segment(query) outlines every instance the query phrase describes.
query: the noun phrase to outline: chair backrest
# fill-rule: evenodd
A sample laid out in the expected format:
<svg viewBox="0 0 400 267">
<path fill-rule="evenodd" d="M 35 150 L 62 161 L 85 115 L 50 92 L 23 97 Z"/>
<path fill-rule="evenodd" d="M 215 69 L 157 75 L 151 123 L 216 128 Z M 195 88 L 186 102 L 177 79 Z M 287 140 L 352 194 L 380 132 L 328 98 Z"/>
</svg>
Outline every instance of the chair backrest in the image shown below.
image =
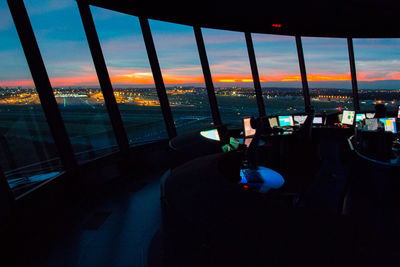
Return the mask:
<svg viewBox="0 0 400 267">
<path fill-rule="evenodd" d="M 265 133 L 267 127 L 269 126 L 270 131 L 271 129 L 269 122 L 267 126 L 265 123 L 266 120 L 268 123 L 268 119 L 259 118 L 255 119 L 253 116 L 251 120 L 251 125 L 256 131 L 250 144 L 246 152 L 246 157 L 248 161 L 249 167 L 251 169 L 257 169 L 257 149 L 261 134 Z"/>
<path fill-rule="evenodd" d="M 378 131 L 361 131 L 359 139 L 359 145 L 356 149 L 362 154 L 373 159 L 380 161 L 389 162 L 391 158 L 393 138 L 393 134 L 390 132 L 386 132 L 382 130 Z"/>
<path fill-rule="evenodd" d="M 311 141 L 312 131 L 312 125 L 315 114 L 315 112 L 313 108 L 312 107 L 308 113 L 307 112 L 307 117 L 306 119 L 297 132 L 297 137 L 299 140 L 300 141 Z"/>
</svg>

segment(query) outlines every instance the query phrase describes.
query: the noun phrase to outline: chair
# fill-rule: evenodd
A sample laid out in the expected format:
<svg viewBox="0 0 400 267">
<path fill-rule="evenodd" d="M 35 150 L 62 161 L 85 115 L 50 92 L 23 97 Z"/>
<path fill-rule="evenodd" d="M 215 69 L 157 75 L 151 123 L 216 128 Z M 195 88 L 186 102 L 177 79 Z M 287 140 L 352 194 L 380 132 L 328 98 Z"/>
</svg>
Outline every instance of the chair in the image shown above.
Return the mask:
<svg viewBox="0 0 400 267">
<path fill-rule="evenodd" d="M 252 169 L 257 169 L 257 166 L 259 162 L 258 155 L 258 146 L 261 136 L 262 135 L 266 135 L 272 131 L 272 129 L 267 118 L 265 117 L 260 117 L 256 119 L 256 118 L 252 117 L 250 123 L 251 123 L 251 127 L 256 130 L 256 131 L 250 144 L 246 152 L 246 159 L 248 160 L 249 168 Z"/>
<path fill-rule="evenodd" d="M 312 141 L 312 124 L 315 113 L 313 108 L 311 108 L 304 123 L 298 130 L 294 132 L 291 141 L 288 146 L 286 153 L 284 168 L 285 170 L 285 176 L 286 180 L 285 187 L 288 192 L 302 194 L 306 191 L 313 180 L 320 161 L 318 153 Z"/>
<path fill-rule="evenodd" d="M 310 108 L 310 110 L 307 114 L 307 117 L 304 123 L 300 127 L 294 134 L 297 140 L 295 141 L 306 142 L 310 142 L 312 138 L 311 139 L 312 131 L 312 125 L 315 114 L 315 112 L 314 108 Z"/>
</svg>

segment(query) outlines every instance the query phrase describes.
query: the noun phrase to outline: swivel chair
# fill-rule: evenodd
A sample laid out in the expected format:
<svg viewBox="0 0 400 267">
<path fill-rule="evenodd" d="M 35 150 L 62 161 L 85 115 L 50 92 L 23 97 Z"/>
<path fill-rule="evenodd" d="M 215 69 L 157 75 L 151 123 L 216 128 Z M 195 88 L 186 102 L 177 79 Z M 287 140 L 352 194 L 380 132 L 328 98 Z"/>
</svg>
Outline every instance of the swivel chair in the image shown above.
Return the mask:
<svg viewBox="0 0 400 267">
<path fill-rule="evenodd" d="M 285 188 L 288 192 L 302 194 L 307 190 L 313 179 L 317 170 L 315 166 L 319 166 L 319 157 L 316 149 L 312 141 L 312 124 L 315 113 L 313 108 L 311 107 L 306 119 L 304 123 L 293 135 L 286 152 L 284 168 L 285 182 Z"/>
</svg>

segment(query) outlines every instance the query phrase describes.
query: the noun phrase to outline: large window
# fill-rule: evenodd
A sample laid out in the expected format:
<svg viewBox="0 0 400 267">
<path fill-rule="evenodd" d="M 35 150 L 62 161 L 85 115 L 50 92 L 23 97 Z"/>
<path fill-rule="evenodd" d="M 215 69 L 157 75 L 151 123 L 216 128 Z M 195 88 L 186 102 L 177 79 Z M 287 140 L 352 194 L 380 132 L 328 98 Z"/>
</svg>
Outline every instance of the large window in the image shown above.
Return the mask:
<svg viewBox="0 0 400 267">
<path fill-rule="evenodd" d="M 304 51 L 305 63 L 307 71 L 307 78 L 310 90 L 311 103 L 315 108 L 316 112 L 322 112 L 331 113 L 342 109 L 355 110 L 352 99 L 351 80 L 348 49 L 347 44 L 347 40 L 343 38 L 324 38 L 302 37 L 302 42 Z"/>
<path fill-rule="evenodd" d="M 380 103 L 385 104 L 388 111 L 391 112 L 395 111 L 400 103 L 400 39 L 353 39 L 354 50 L 358 84 L 360 109 L 364 111 L 373 111 L 375 104 Z"/>
<path fill-rule="evenodd" d="M 39 99 L 33 83 L 27 63 L 16 31 L 6 1 L 0 1 L 0 76 L 0 164 L 11 187 L 16 195 L 20 194 L 35 185 L 59 173 L 62 168 L 54 142 L 41 107 Z"/>
<path fill-rule="evenodd" d="M 79 12 L 75 1 L 64 1 L 53 5 L 49 3 L 44 4 L 33 0 L 25 0 L 26 6 L 50 79 L 60 109 L 78 162 L 84 162 L 104 155 L 117 149 L 115 139 L 95 72 Z"/>
<path fill-rule="evenodd" d="M 131 145 L 136 145 L 154 141 L 160 139 L 167 138 L 165 124 L 163 119 L 157 94 L 154 86 L 154 82 L 148 59 L 146 50 L 138 18 L 117 12 L 95 7 L 91 7 L 92 12 L 106 62 L 111 81 L 114 88 L 114 92 L 121 114 L 128 137 Z"/>
<path fill-rule="evenodd" d="M 243 32 L 237 32 L 209 29 L 202 29 L 205 44 L 217 98 L 219 109 L 221 115 L 222 123 L 229 124 L 233 126 L 240 127 L 242 117 L 254 115 L 255 117 L 259 114 L 255 96 L 255 92 L 251 72 L 245 38 Z"/>
<path fill-rule="evenodd" d="M 206 89 L 205 88 L 203 76 L 195 38 L 193 30 L 193 27 L 153 20 L 150 20 L 151 29 L 161 68 L 164 81 L 167 88 L 168 97 L 178 134 L 190 131 L 207 128 L 212 124 L 212 118 Z"/>
<path fill-rule="evenodd" d="M 305 108 L 300 74 L 295 39 L 295 37 L 264 34 L 252 34 L 253 41 L 263 95 L 267 115 L 273 115 L 297 113 L 304 112 Z"/>
</svg>

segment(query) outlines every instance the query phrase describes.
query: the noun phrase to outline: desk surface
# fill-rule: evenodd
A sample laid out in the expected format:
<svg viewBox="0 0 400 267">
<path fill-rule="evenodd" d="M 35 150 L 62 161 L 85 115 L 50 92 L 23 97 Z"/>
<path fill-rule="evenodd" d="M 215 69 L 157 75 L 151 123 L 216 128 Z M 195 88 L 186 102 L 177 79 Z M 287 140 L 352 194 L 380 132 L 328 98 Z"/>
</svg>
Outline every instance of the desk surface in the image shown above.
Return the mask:
<svg viewBox="0 0 400 267">
<path fill-rule="evenodd" d="M 353 151 L 360 157 L 374 163 L 386 166 L 399 167 L 400 167 L 400 155 L 398 150 L 394 148 L 392 148 L 397 154 L 397 156 L 389 161 L 390 162 L 381 161 L 371 158 L 359 152 L 353 144 L 354 136 L 354 135 L 348 138 L 348 143 L 351 150 Z"/>
</svg>

